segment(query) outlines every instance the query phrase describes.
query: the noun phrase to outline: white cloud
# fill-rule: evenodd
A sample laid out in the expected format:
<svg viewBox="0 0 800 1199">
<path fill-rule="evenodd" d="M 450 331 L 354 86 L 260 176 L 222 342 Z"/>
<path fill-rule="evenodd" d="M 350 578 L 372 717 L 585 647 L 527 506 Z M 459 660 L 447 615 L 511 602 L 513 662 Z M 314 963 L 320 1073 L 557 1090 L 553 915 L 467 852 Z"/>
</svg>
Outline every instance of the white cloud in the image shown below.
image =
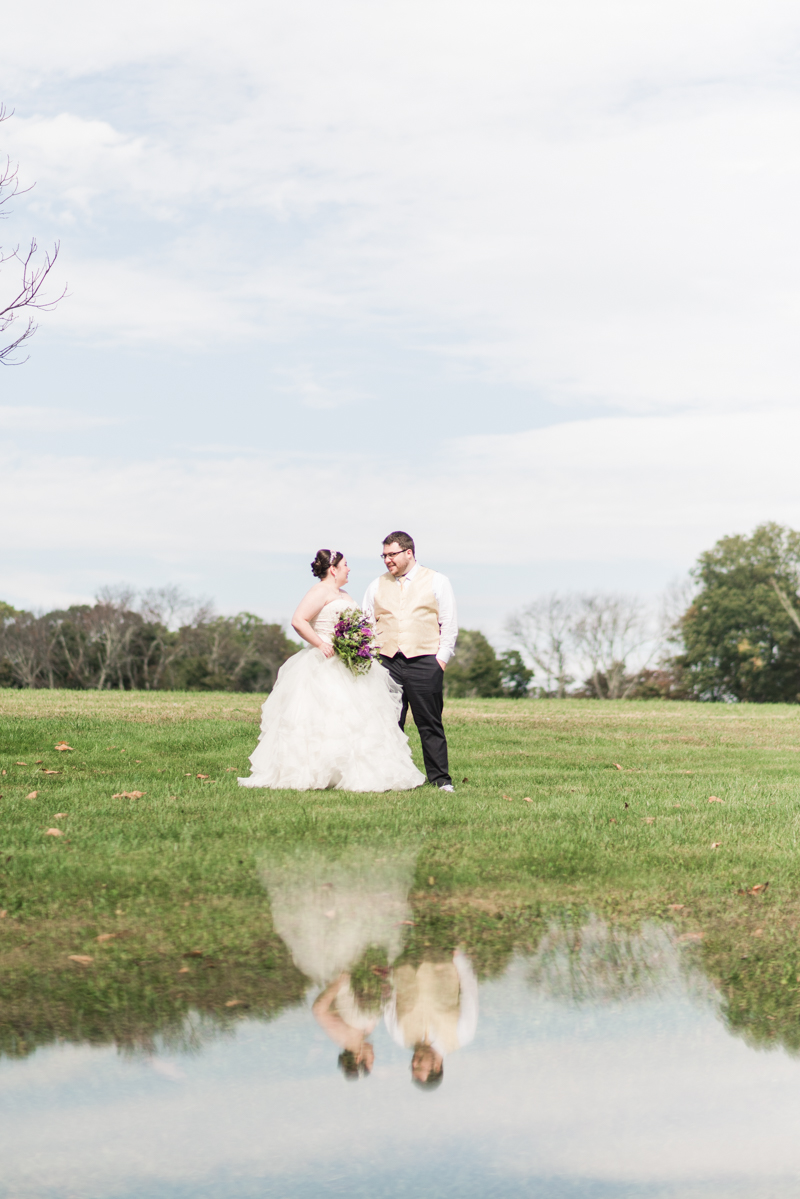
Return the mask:
<svg viewBox="0 0 800 1199">
<path fill-rule="evenodd" d="M 721 534 L 748 530 L 759 521 L 772 518 L 800 527 L 800 502 L 794 480 L 800 413 L 784 412 L 730 416 L 626 417 L 570 423 L 513 435 L 457 439 L 435 465 L 405 462 L 401 471 L 370 456 L 334 457 L 322 452 L 308 454 L 129 462 L 49 457 L 6 459 L 0 477 L 0 507 L 16 514 L 3 531 L 9 550 L 31 546 L 109 553 L 123 544 L 132 555 L 147 552 L 178 563 L 219 553 L 255 556 L 335 543 L 353 555 L 369 556 L 387 527 L 409 527 L 427 559 L 500 563 L 636 558 L 668 560 L 685 567 Z"/>
<path fill-rule="evenodd" d="M 92 415 L 78 411 L 71 411 L 60 408 L 6 405 L 0 405 L 0 431 L 46 433 L 85 430 L 118 424 L 121 418 L 115 417 Z"/>
<path fill-rule="evenodd" d="M 71 249 L 70 281 L 103 273 L 102 302 L 61 312 L 57 326 L 76 334 L 184 344 L 216 325 L 219 339 L 281 337 L 287 328 L 333 320 L 365 333 L 379 321 L 434 340 L 451 355 L 498 380 L 513 381 L 559 402 L 599 403 L 636 411 L 725 410 L 796 404 L 800 255 L 793 229 L 800 196 L 796 147 L 800 124 L 800 94 L 793 74 L 799 23 L 795 5 L 741 0 L 726 7 L 724 22 L 710 0 L 643 6 L 630 0 L 572 0 L 559 6 L 514 2 L 370 5 L 354 0 L 332 7 L 314 0 L 287 8 L 246 3 L 187 5 L 175 1 L 135 8 L 40 4 L 14 13 L 7 39 L 17 65 L 35 54 L 42 82 L 132 68 L 138 81 L 119 106 L 119 124 L 70 112 L 21 114 L 13 149 L 42 175 L 36 202 L 72 212 L 86 237 L 135 208 L 141 220 L 175 226 L 177 241 L 166 252 L 140 235 L 139 259 L 110 245 L 105 264 L 82 261 L 91 251 Z M 133 290 L 151 300 L 131 308 L 131 271 L 142 277 Z"/>
</svg>

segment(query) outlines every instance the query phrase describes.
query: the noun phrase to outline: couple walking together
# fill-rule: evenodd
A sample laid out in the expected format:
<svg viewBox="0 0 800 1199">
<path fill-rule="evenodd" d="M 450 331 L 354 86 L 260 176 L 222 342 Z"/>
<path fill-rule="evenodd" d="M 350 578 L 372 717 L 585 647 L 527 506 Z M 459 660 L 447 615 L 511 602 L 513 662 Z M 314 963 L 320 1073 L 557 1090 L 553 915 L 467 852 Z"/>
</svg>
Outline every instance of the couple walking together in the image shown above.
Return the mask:
<svg viewBox="0 0 800 1199">
<path fill-rule="evenodd" d="M 444 791 L 453 791 L 442 719 L 444 669 L 454 652 L 458 629 L 454 596 L 448 578 L 416 563 L 414 541 L 406 532 L 390 532 L 382 546 L 386 572 L 368 587 L 362 610 L 374 628 L 382 666 L 375 660 L 364 674 L 354 674 L 333 652 L 334 628 L 342 612 L 357 607 L 344 590 L 350 571 L 343 554 L 320 549 L 310 569 L 319 580 L 305 596 L 293 616 L 292 626 L 310 648 L 292 656 L 280 669 L 274 688 L 263 706 L 260 740 L 251 757 L 251 777 L 238 780 L 242 786 L 302 790 L 332 788 L 354 791 L 408 790 L 427 781 L 414 764 L 403 728 L 409 706 L 420 735 L 427 780 Z"/>
</svg>

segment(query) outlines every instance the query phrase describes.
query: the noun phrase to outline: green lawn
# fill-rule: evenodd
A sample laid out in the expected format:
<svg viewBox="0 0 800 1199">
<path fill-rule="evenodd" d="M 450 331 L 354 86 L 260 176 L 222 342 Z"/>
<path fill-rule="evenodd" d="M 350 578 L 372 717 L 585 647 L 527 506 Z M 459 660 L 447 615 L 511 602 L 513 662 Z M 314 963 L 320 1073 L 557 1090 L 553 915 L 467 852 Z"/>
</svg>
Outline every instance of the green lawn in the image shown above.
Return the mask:
<svg viewBox="0 0 800 1199">
<path fill-rule="evenodd" d="M 422 947 L 457 940 L 468 945 L 484 973 L 501 967 L 515 947 L 532 947 L 552 914 L 596 912 L 613 920 L 670 919 L 683 929 L 704 934 L 701 949 L 717 985 L 763 997 L 779 987 L 781 1036 L 797 1023 L 798 835 L 800 831 L 800 707 L 573 701 L 450 701 L 446 711 L 455 796 L 432 790 L 374 795 L 250 791 L 236 786 L 256 739 L 261 697 L 235 694 L 24 692 L 0 690 L 0 911 L 0 996 L 6 1050 L 18 1053 L 52 1035 L 139 1037 L 166 1026 L 191 1004 L 233 1020 L 232 996 L 266 1015 L 299 998 L 305 985 L 273 931 L 258 861 L 312 847 L 334 854 L 353 846 L 412 845 L 418 849 L 411 941 Z M 758 970 L 742 981 L 739 961 L 752 961 L 756 933 Z M 766 882 L 767 894 L 738 894 Z M 141 798 L 114 798 L 138 790 Z"/>
</svg>

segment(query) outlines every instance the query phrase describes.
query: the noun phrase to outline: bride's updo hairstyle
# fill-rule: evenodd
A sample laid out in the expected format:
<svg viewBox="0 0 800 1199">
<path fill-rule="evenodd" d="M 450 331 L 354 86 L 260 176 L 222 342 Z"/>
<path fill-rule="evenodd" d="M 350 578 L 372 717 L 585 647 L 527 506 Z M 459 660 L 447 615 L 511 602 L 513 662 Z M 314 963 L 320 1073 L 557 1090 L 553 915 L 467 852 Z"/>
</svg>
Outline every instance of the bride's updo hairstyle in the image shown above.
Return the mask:
<svg viewBox="0 0 800 1199">
<path fill-rule="evenodd" d="M 343 554 L 337 551 L 332 553 L 329 549 L 319 549 L 311 566 L 312 574 L 320 580 L 326 576 L 331 566 L 335 567 L 343 560 Z"/>
</svg>

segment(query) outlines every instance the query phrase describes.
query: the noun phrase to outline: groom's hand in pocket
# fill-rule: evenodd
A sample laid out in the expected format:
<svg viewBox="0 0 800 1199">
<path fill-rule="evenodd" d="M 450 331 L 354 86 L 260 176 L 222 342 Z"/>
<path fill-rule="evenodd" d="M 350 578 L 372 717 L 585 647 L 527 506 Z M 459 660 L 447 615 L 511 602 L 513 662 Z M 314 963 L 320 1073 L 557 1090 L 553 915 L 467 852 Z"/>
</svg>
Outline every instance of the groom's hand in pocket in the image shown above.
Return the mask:
<svg viewBox="0 0 800 1199">
<path fill-rule="evenodd" d="M 437 662 L 441 668 L 442 672 L 446 670 L 446 663 L 437 657 Z"/>
</svg>

